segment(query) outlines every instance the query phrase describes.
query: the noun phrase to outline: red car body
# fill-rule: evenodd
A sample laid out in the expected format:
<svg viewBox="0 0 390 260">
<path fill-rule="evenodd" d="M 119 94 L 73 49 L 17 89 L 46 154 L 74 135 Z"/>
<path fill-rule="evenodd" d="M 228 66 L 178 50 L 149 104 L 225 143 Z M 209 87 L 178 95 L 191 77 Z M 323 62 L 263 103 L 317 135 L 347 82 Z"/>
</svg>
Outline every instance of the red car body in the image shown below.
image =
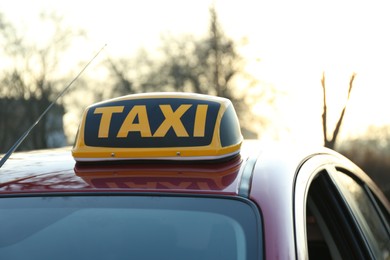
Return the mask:
<svg viewBox="0 0 390 260">
<path fill-rule="evenodd" d="M 308 187 L 316 174 L 323 169 L 342 167 L 365 183 L 387 211 L 390 207 L 384 195 L 372 181 L 355 165 L 337 153 L 324 149 L 306 151 L 292 147 L 276 145 L 267 148 L 257 141 L 245 141 L 239 156 L 227 161 L 201 163 L 153 162 L 90 163 L 84 164 L 76 163 L 71 156 L 69 148 L 20 153 L 16 153 L 1 170 L 0 179 L 0 197 L 19 196 L 47 196 L 51 194 L 96 194 L 100 193 L 119 194 L 142 194 L 163 196 L 190 195 L 213 196 L 230 198 L 234 197 L 248 199 L 256 204 L 262 217 L 264 249 L 262 253 L 265 259 L 306 259 L 308 252 L 305 235 L 304 205 Z"/>
</svg>

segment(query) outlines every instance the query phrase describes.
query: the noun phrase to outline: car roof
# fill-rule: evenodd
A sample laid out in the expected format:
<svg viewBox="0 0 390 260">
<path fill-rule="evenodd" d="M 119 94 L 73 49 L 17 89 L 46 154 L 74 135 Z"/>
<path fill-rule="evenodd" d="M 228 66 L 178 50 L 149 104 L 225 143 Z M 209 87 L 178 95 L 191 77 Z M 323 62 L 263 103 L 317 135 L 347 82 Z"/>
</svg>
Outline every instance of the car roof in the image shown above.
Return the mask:
<svg viewBox="0 0 390 260">
<path fill-rule="evenodd" d="M 221 194 L 237 195 L 245 166 L 250 158 L 255 158 L 255 162 L 259 154 L 258 150 L 252 147 L 260 147 L 259 142 L 255 141 L 245 141 L 239 155 L 229 159 L 215 162 L 202 162 L 147 161 L 104 163 L 76 163 L 71 154 L 71 147 L 15 153 L 2 168 L 0 174 L 0 194 L 30 193 L 77 192 L 107 191 L 112 192 L 136 191 L 141 192 L 175 192 Z"/>
<path fill-rule="evenodd" d="M 177 162 L 173 161 L 133 161 L 80 163 L 75 161 L 71 154 L 71 147 L 15 153 L 0 170 L 0 195 L 9 195 L 35 193 L 47 194 L 60 193 L 85 193 L 98 192 L 119 193 L 123 192 L 140 193 L 169 193 L 225 195 L 247 197 L 256 200 L 256 196 L 265 196 L 263 191 L 258 195 L 255 191 L 250 194 L 250 190 L 270 190 L 270 196 L 282 196 L 289 197 L 293 194 L 276 194 L 281 191 L 280 187 L 291 187 L 284 192 L 289 193 L 293 189 L 296 173 L 302 163 L 315 155 L 326 154 L 340 158 L 350 165 L 354 165 L 339 154 L 323 147 L 311 148 L 304 148 L 295 145 L 265 144 L 257 140 L 244 140 L 239 155 L 227 160 L 202 162 L 196 161 Z M 276 187 L 264 187 L 271 184 Z"/>
<path fill-rule="evenodd" d="M 76 192 L 154 192 L 175 192 L 221 194 L 235 194 L 239 183 L 242 164 L 246 159 L 244 155 L 238 155 L 233 158 L 216 162 L 207 162 L 203 163 L 195 162 L 151 161 L 134 161 L 99 163 L 76 163 L 72 156 L 70 147 L 56 149 L 40 150 L 15 153 L 2 168 L 0 174 L 0 194 L 33 193 Z"/>
</svg>

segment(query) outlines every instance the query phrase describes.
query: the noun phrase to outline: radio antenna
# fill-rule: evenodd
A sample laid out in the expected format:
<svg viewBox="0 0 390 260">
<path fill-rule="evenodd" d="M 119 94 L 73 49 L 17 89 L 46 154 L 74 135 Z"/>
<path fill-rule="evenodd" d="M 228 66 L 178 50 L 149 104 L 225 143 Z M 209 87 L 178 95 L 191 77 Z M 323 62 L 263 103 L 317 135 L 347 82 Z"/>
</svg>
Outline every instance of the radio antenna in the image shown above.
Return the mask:
<svg viewBox="0 0 390 260">
<path fill-rule="evenodd" d="M 38 118 L 30 127 L 17 141 L 8 151 L 3 157 L 0 161 L 0 169 L 12 154 L 19 146 L 25 139 L 33 129 L 40 121 L 53 106 L 64 94 L 81 75 L 86 69 L 95 59 L 102 51 L 107 45 L 106 43 L 89 61 L 69 84 L 61 91 L 58 95 L 50 104 Z"/>
</svg>

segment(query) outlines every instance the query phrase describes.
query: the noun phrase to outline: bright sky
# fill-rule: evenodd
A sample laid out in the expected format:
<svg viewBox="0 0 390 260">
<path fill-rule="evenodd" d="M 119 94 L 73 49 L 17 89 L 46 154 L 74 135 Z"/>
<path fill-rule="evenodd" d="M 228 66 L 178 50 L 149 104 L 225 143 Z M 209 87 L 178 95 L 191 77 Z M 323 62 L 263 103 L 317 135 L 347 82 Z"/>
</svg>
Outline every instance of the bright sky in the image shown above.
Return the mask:
<svg viewBox="0 0 390 260">
<path fill-rule="evenodd" d="M 390 104 L 388 100 L 390 93 L 390 2 L 374 0 L 366 1 L 332 0 L 314 1 L 218 0 L 205 0 L 183 1 L 179 0 L 107 1 L 89 1 L 15 0 L 0 2 L 0 10 L 13 22 L 23 24 L 29 33 L 39 36 L 44 32 L 34 22 L 42 10 L 50 11 L 54 10 L 65 17 L 68 24 L 85 29 L 90 39 L 87 47 L 80 48 L 80 55 L 84 55 L 83 59 L 88 59 L 94 51 L 107 43 L 107 52 L 115 56 L 130 56 L 142 45 L 153 47 L 159 42 L 161 32 L 170 32 L 174 34 L 187 33 L 202 35 L 208 28 L 208 7 L 215 2 L 220 21 L 227 35 L 237 40 L 247 37 L 248 45 L 241 51 L 247 56 L 250 72 L 263 82 L 288 93 L 278 101 L 279 111 L 274 121 L 275 125 L 289 128 L 284 137 L 305 142 L 322 143 L 321 126 L 321 73 L 325 71 L 330 94 L 329 99 L 335 102 L 331 114 L 338 115 L 347 91 L 349 78 L 353 72 L 357 73 L 353 91 L 344 122 L 342 135 L 355 134 L 364 130 L 367 125 L 375 125 L 390 124 Z M 334 116 L 331 122 L 330 128 L 334 123 Z"/>
</svg>

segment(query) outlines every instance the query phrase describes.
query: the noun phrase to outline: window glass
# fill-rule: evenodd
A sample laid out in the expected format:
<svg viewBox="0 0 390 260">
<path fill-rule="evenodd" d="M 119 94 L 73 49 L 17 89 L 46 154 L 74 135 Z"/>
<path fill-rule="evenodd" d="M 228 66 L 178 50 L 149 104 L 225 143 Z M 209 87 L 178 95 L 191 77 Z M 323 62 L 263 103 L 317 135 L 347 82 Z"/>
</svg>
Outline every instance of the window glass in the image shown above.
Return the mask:
<svg viewBox="0 0 390 260">
<path fill-rule="evenodd" d="M 313 181 L 310 186 L 306 204 L 306 234 L 308 249 L 309 259 L 313 259 L 317 260 L 324 259 L 334 259 L 351 258 L 350 250 L 348 250 L 349 246 L 347 243 L 340 243 L 345 240 L 348 236 L 345 232 L 343 222 L 338 216 L 340 215 L 337 211 L 334 202 L 331 198 L 330 190 L 328 186 L 328 175 L 325 171 L 321 171 Z"/>
<path fill-rule="evenodd" d="M 340 172 L 336 172 L 332 175 L 345 199 L 350 206 L 352 211 L 362 230 L 366 236 L 368 242 L 374 254 L 377 259 L 390 259 L 390 239 L 385 227 L 376 208 L 364 188 L 348 175 Z"/>
<path fill-rule="evenodd" d="M 333 247 L 334 241 L 321 216 L 315 204 L 310 200 L 307 205 L 306 214 L 306 224 L 307 238 L 309 259 L 332 259 L 331 252 L 330 248 L 333 248 L 332 252 L 337 252 L 332 254 L 338 254 L 337 248 Z"/>
<path fill-rule="evenodd" d="M 243 201 L 225 199 L 177 197 L 132 197 L 116 196 L 104 197 L 89 196 L 85 197 L 60 197 L 4 198 L 0 199 L 0 258 L 10 259 L 167 259 L 260 259 L 262 242 L 260 230 L 259 215 L 253 206 Z"/>
</svg>

